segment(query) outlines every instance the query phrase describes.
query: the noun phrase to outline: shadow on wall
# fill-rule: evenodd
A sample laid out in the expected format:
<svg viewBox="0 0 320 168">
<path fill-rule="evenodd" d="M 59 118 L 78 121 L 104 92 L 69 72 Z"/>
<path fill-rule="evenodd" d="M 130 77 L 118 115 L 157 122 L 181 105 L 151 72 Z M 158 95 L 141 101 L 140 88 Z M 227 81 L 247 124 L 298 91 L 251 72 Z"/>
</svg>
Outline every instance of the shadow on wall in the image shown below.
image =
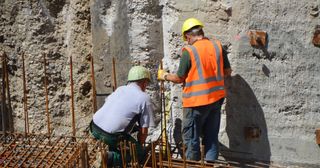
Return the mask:
<svg viewBox="0 0 320 168">
<path fill-rule="evenodd" d="M 226 130 L 229 140 L 229 148 L 222 146 L 221 151 L 222 154 L 227 160 L 233 158 L 238 158 L 252 160 L 257 160 L 269 163 L 270 161 L 270 155 L 271 155 L 266 122 L 265 120 L 264 113 L 254 93 L 247 82 L 238 74 L 226 80 L 227 93 L 226 110 L 227 119 Z"/>
</svg>

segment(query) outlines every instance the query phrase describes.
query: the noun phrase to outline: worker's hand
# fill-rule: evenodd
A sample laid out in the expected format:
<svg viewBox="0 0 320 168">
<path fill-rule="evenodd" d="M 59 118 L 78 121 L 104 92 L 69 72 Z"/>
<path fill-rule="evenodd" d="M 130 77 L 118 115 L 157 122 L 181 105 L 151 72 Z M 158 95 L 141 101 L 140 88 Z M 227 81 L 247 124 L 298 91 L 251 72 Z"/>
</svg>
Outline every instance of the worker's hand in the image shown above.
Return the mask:
<svg viewBox="0 0 320 168">
<path fill-rule="evenodd" d="M 164 71 L 166 70 L 160 69 L 158 71 L 158 80 L 167 80 L 165 78 L 168 74 L 168 72 Z"/>
</svg>

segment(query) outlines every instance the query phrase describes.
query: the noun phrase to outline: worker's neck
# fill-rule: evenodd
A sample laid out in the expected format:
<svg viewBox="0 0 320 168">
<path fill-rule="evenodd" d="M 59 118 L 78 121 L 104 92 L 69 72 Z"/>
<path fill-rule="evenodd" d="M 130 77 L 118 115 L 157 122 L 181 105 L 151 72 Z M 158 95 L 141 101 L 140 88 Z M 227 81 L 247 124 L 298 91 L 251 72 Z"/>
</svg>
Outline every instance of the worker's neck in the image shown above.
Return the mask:
<svg viewBox="0 0 320 168">
<path fill-rule="evenodd" d="M 203 36 L 193 36 L 195 37 L 191 37 L 189 41 L 190 46 L 191 45 L 195 43 L 196 41 L 201 40 L 205 37 Z"/>
</svg>

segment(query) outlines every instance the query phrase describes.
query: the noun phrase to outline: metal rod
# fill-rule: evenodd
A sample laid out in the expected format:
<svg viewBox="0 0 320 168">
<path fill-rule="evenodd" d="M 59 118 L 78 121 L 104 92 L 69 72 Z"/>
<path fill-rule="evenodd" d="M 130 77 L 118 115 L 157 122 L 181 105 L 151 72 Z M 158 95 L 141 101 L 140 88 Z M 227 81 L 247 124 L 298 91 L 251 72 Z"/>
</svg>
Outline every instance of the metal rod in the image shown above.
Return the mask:
<svg viewBox="0 0 320 168">
<path fill-rule="evenodd" d="M 166 111 L 165 106 L 166 108 L 165 101 L 164 85 L 164 81 L 161 80 L 160 82 L 160 86 L 161 102 L 161 113 L 163 113 L 162 124 L 163 124 L 163 128 L 161 129 L 162 145 L 163 145 L 165 146 L 161 146 L 165 149 L 163 150 L 164 152 L 165 157 L 167 154 L 167 146 L 166 148 L 167 142 L 167 136 L 166 129 L 167 131 L 166 122 Z M 160 64 L 160 69 L 163 69 L 163 63 L 161 59 Z"/>
<path fill-rule="evenodd" d="M 169 164 L 169 168 L 172 168 L 172 164 L 171 151 L 168 141 L 167 142 L 166 146 L 167 148 L 167 157 Z"/>
<path fill-rule="evenodd" d="M 155 145 L 153 141 L 151 145 L 153 145 L 150 147 L 152 147 L 151 151 L 152 149 L 152 167 L 156 167 L 157 163 L 156 162 L 156 158 Z"/>
<path fill-rule="evenodd" d="M 90 56 L 91 62 L 90 60 L 91 69 L 91 73 L 92 89 L 92 98 L 93 108 L 93 112 L 94 114 L 97 110 L 97 106 L 96 93 L 96 84 L 95 80 L 94 65 L 94 60 L 92 55 L 90 52 Z"/>
<path fill-rule="evenodd" d="M 75 119 L 74 104 L 74 90 L 73 75 L 73 69 L 72 56 L 70 56 L 70 80 L 71 96 L 71 105 L 72 121 L 72 135 L 74 136 L 76 135 L 75 124 Z"/>
<path fill-rule="evenodd" d="M 133 167 L 139 167 L 137 168 L 141 167 L 139 165 L 139 160 L 137 158 L 136 148 L 136 144 L 133 143 L 132 146 L 133 150 L 133 154 L 134 162 L 135 166 Z"/>
<path fill-rule="evenodd" d="M 24 99 L 23 97 L 24 107 L 25 123 L 25 135 L 26 137 L 29 133 L 29 121 L 28 116 L 27 101 L 27 94 L 26 83 L 25 68 L 25 62 L 24 53 L 22 53 L 22 65 L 23 81 L 23 91 Z"/>
<path fill-rule="evenodd" d="M 185 144 L 183 144 L 183 151 L 182 156 L 183 154 L 182 158 L 183 156 L 183 168 L 186 168 L 186 162 L 185 149 L 185 147 L 186 149 Z"/>
<path fill-rule="evenodd" d="M 1 54 L 2 70 L 2 81 L 1 98 L 1 106 L 2 122 L 2 130 L 5 134 L 7 130 L 6 129 L 6 121 L 8 121 L 7 117 L 9 117 L 6 114 L 6 108 L 5 110 L 6 104 L 6 95 L 5 91 L 6 91 L 5 85 L 6 87 L 5 80 L 5 59 L 6 59 L 4 54 L 2 52 Z"/>
<path fill-rule="evenodd" d="M 163 152 L 163 148 L 162 144 L 163 146 L 162 142 L 160 142 L 159 149 L 159 160 L 160 168 L 164 167 L 163 166 L 163 161 L 162 156 Z"/>
<path fill-rule="evenodd" d="M 133 158 L 132 157 L 133 155 L 131 142 L 129 140 L 128 145 L 129 143 L 129 149 L 131 158 L 130 159 L 131 167 L 133 167 Z"/>
<path fill-rule="evenodd" d="M 44 83 L 45 95 L 45 99 L 46 107 L 45 107 L 47 119 L 47 134 L 49 135 L 51 134 L 50 121 L 49 106 L 48 91 L 48 84 L 47 73 L 47 69 L 46 54 L 43 54 L 44 64 Z"/>
<path fill-rule="evenodd" d="M 127 145 L 127 141 L 125 139 L 124 142 L 124 159 L 125 165 L 126 167 L 124 168 L 126 168 L 128 163 L 127 162 L 127 147 L 126 149 Z"/>
<path fill-rule="evenodd" d="M 125 149 L 123 141 L 121 141 L 120 144 L 120 149 L 122 160 L 122 166 L 125 168 L 126 167 L 124 157 L 124 151 Z"/>
<path fill-rule="evenodd" d="M 106 152 L 102 146 L 102 142 L 99 142 L 99 144 L 101 155 L 102 162 L 101 167 L 103 168 L 107 168 L 108 167 L 107 164 L 108 164 L 106 160 Z"/>
<path fill-rule="evenodd" d="M 112 61 L 112 67 L 113 81 L 113 91 L 115 91 L 117 87 L 116 74 L 115 59 L 113 56 Z"/>
</svg>

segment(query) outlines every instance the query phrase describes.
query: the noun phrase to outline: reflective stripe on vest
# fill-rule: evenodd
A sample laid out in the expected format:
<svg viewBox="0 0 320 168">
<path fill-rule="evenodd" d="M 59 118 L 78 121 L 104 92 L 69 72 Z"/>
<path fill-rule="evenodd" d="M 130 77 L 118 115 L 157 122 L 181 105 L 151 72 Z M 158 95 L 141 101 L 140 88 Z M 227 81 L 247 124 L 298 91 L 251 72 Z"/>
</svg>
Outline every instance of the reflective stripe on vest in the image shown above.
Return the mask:
<svg viewBox="0 0 320 168">
<path fill-rule="evenodd" d="M 217 68 L 217 74 L 208 78 L 204 79 L 203 75 L 203 71 L 201 65 L 200 57 L 197 50 L 194 46 L 189 46 L 193 53 L 195 59 L 196 65 L 197 70 L 199 79 L 194 81 L 188 82 L 185 83 L 185 87 L 189 87 L 202 84 L 208 83 L 216 81 L 217 82 L 223 81 L 223 78 L 221 72 L 220 54 L 220 50 L 216 42 L 211 41 L 215 49 L 216 58 Z M 186 93 L 183 93 L 183 98 L 189 98 L 193 96 L 199 96 L 209 94 L 216 91 L 223 90 L 225 89 L 224 86 L 214 86 L 205 90 L 198 91 Z"/>
<path fill-rule="evenodd" d="M 215 42 L 211 41 L 211 42 L 214 46 L 216 54 L 216 58 L 218 67 L 217 66 L 218 71 L 218 75 L 217 77 L 215 76 L 204 79 L 203 76 L 202 70 L 200 62 L 200 58 L 198 53 L 195 47 L 194 46 L 190 46 L 191 49 L 194 55 L 196 61 L 196 65 L 198 72 L 199 80 L 197 80 L 190 82 L 185 83 L 185 87 L 189 87 L 195 85 L 207 83 L 215 81 L 220 81 L 222 80 L 220 60 L 220 51 L 218 46 Z"/>
</svg>

